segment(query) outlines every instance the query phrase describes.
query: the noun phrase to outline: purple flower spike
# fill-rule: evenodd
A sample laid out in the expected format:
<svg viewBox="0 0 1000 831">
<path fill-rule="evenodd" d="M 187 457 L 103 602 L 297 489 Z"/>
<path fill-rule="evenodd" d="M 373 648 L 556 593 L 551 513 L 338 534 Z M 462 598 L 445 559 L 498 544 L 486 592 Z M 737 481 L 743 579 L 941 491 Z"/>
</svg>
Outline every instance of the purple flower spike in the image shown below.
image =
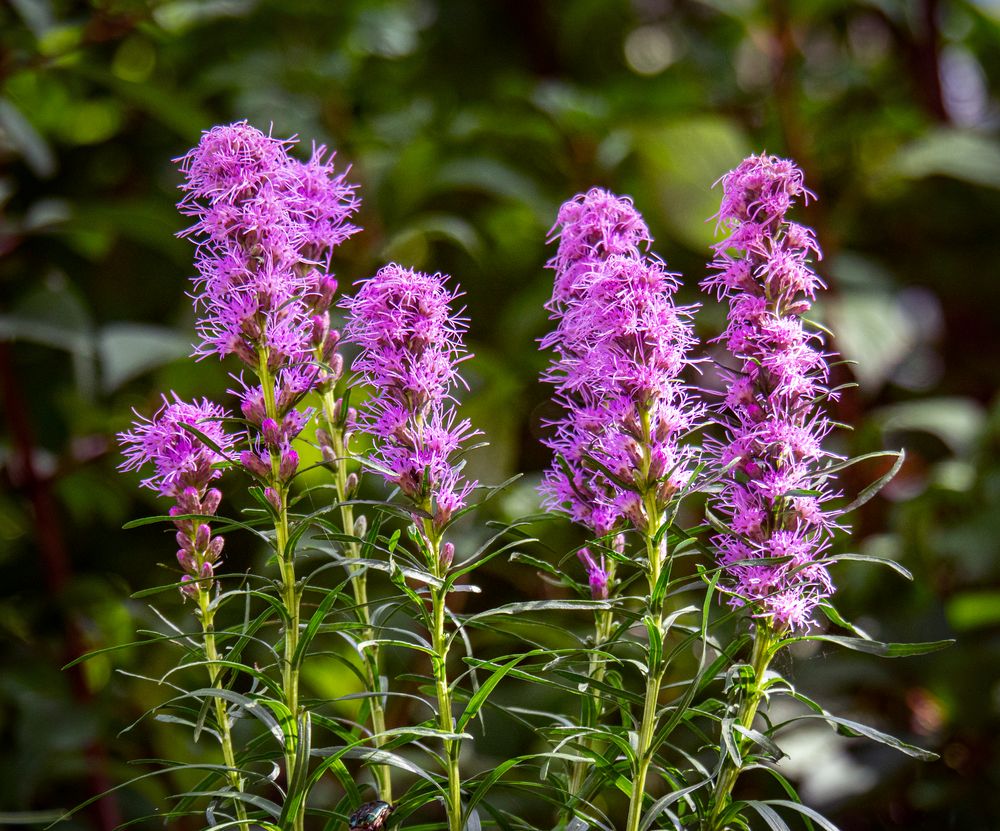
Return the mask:
<svg viewBox="0 0 1000 831">
<path fill-rule="evenodd" d="M 732 471 L 715 506 L 733 532 L 713 539 L 726 572 L 731 606 L 749 605 L 754 616 L 770 620 L 778 628 L 802 629 L 810 627 L 816 606 L 834 591 L 823 559 L 835 524 L 832 515 L 821 506 L 830 495 L 821 466 L 831 456 L 820 445 L 832 426 L 817 404 L 821 399 L 837 397 L 827 386 L 828 360 L 819 334 L 806 329 L 801 319 L 817 289 L 823 285 L 809 265 L 810 256 L 821 256 L 812 231 L 785 219 L 796 199 L 806 200 L 813 195 L 804 187 L 802 174 L 792 161 L 753 155 L 722 179 L 724 192 L 718 220 L 730 235 L 716 246 L 711 275 L 701 284 L 729 303 L 728 327 L 720 338 L 737 364 L 728 374 L 729 385 L 718 411 L 726 436 L 711 447 L 719 465 Z"/>
<path fill-rule="evenodd" d="M 689 362 L 687 355 L 694 342 L 690 321 L 691 309 L 675 306 L 673 296 L 679 283 L 660 260 L 643 255 L 638 249 L 651 241 L 647 227 L 629 200 L 595 189 L 564 204 L 554 234 L 560 238 L 559 252 L 549 264 L 556 272 L 552 299 L 548 305 L 557 328 L 541 340 L 556 356 L 542 379 L 556 386 L 556 400 L 565 414 L 553 423 L 556 435 L 545 443 L 558 455 L 541 486 L 547 508 L 563 511 L 601 537 L 629 524 L 645 532 L 650 524 L 647 509 L 652 502 L 660 514 L 689 479 L 694 452 L 680 444 L 680 438 L 697 424 L 702 412 L 679 377 Z"/>
<path fill-rule="evenodd" d="M 630 199 L 617 196 L 597 187 L 562 204 L 549 240 L 560 239 L 557 254 L 548 264 L 557 274 L 550 308 L 555 308 L 572 300 L 581 288 L 577 285 L 591 270 L 591 265 L 602 261 L 613 255 L 640 257 L 640 246 L 651 244 L 650 233 L 642 217 L 635 209 Z"/>
<path fill-rule="evenodd" d="M 294 141 L 274 139 L 243 121 L 206 131 L 197 147 L 178 160 L 185 177 L 185 195 L 177 207 L 196 221 L 184 234 L 197 245 L 194 301 L 200 313 L 198 328 L 201 341 L 196 350 L 198 356 L 235 354 L 252 369 L 258 366 L 262 352 L 267 354 L 270 371 L 305 364 L 319 353 L 328 365 L 333 357 L 325 343 L 315 344 L 316 318 L 328 327 L 328 319 L 323 320 L 332 302 L 337 282 L 319 269 L 328 270 L 332 249 L 358 230 L 349 220 L 359 206 L 354 186 L 334 170 L 333 159 L 322 146 L 316 147 L 308 163 L 293 159 L 287 152 Z M 312 378 L 314 385 L 325 379 L 319 371 Z"/>
<path fill-rule="evenodd" d="M 185 573 L 182 578 L 181 594 L 192 597 L 211 588 L 214 570 L 220 561 L 224 541 L 223 537 L 213 537 L 207 520 L 181 517 L 187 515 L 214 516 L 221 502 L 221 492 L 209 485 L 222 474 L 215 466 L 231 454 L 236 438 L 225 431 L 219 420 L 229 416 L 222 408 L 204 399 L 200 402 L 186 403 L 173 394 L 173 402 L 163 396 L 164 406 L 150 419 L 138 419 L 132 431 L 118 434 L 125 460 L 120 466 L 120 470 L 136 470 L 151 464 L 155 474 L 143 481 L 142 485 L 176 500 L 170 511 L 177 529 L 178 561 Z M 183 425 L 194 427 L 216 447 L 211 447 Z"/>
<path fill-rule="evenodd" d="M 376 440 L 376 462 L 386 479 L 399 487 L 409 498 L 432 514 L 436 527 L 443 528 L 455 512 L 463 508 L 476 483 L 463 479 L 453 457 L 466 439 L 476 435 L 468 421 L 458 419 L 450 393 L 460 380 L 456 365 L 467 357 L 462 340 L 466 328 L 465 321 L 450 308 L 458 295 L 447 288 L 442 274 L 428 275 L 390 263 L 362 284 L 355 296 L 341 301 L 349 316 L 344 338 L 361 348 L 353 366 L 360 381 L 373 387 L 373 394 L 359 420 L 359 426 Z"/>
<path fill-rule="evenodd" d="M 226 432 L 220 420 L 230 416 L 222 407 L 204 399 L 200 402 L 186 403 L 172 392 L 173 402 L 163 395 L 163 407 L 150 419 L 139 417 L 131 431 L 120 433 L 118 437 L 125 460 L 118 468 L 124 471 L 137 470 L 151 464 L 155 473 L 142 481 L 142 485 L 170 497 L 177 497 L 187 489 L 192 487 L 201 494 L 222 472 L 213 466 L 226 458 L 184 427 L 185 424 L 195 428 L 209 439 L 227 456 L 231 453 L 235 437 Z"/>
</svg>

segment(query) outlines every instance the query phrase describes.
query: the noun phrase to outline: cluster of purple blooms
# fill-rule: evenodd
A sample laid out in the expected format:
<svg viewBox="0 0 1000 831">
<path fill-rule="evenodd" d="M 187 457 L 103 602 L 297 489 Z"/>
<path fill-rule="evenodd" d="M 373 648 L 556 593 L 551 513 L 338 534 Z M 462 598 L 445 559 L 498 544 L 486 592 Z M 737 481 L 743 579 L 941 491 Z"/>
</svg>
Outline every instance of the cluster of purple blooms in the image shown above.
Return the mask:
<svg viewBox="0 0 1000 831">
<path fill-rule="evenodd" d="M 475 434 L 467 420 L 457 418 L 451 392 L 461 380 L 456 365 L 467 357 L 463 344 L 466 321 L 451 310 L 458 293 L 448 289 L 441 274 L 430 275 L 389 263 L 361 285 L 355 296 L 341 301 L 349 316 L 344 337 L 361 349 L 352 366 L 360 381 L 373 387 L 373 393 L 359 418 L 359 427 L 374 438 L 376 445 L 375 463 L 388 481 L 397 486 L 416 506 L 430 514 L 435 529 L 442 531 L 457 510 L 463 508 L 476 483 L 466 480 L 454 458 L 464 441 Z"/>
<path fill-rule="evenodd" d="M 331 328 L 329 312 L 337 290 L 337 281 L 329 272 L 332 249 L 358 230 L 349 220 L 359 205 L 354 186 L 335 170 L 324 146 L 315 147 L 308 162 L 299 161 L 288 154 L 293 141 L 273 138 L 242 121 L 205 132 L 197 147 L 179 160 L 185 179 L 179 210 L 197 221 L 184 233 L 197 244 L 194 304 L 199 311 L 198 331 L 201 339 L 196 354 L 237 355 L 256 375 L 273 377 L 274 413 L 267 413 L 263 386 L 248 384 L 240 393 L 242 413 L 256 429 L 252 448 L 241 455 L 242 464 L 259 478 L 285 484 L 295 473 L 299 459 L 290 444 L 307 423 L 309 414 L 294 409 L 297 402 L 312 389 L 328 389 L 343 373 L 343 360 L 337 351 L 340 334 Z M 272 488 L 267 494 L 273 503 L 277 497 Z"/>
<path fill-rule="evenodd" d="M 678 441 L 697 423 L 701 411 L 678 376 L 689 363 L 687 354 L 694 341 L 689 320 L 691 309 L 676 306 L 672 297 L 679 284 L 660 259 L 642 253 L 651 239 L 645 223 L 630 201 L 596 188 L 563 204 L 551 235 L 559 240 L 558 252 L 548 265 L 556 271 L 552 300 L 547 304 L 557 328 L 542 340 L 542 346 L 555 351 L 555 358 L 543 378 L 556 387 L 556 399 L 565 412 L 554 424 L 556 434 L 545 443 L 557 454 L 541 485 L 547 507 L 562 510 L 601 538 L 621 531 L 629 524 L 641 531 L 649 530 L 652 509 L 659 515 L 690 478 L 693 452 Z M 602 558 L 599 564 L 587 549 L 580 552 L 594 597 L 606 597 L 608 572 Z"/>
<path fill-rule="evenodd" d="M 829 496 L 822 467 L 830 455 L 822 449 L 822 441 L 833 426 L 818 404 L 836 395 L 827 386 L 829 368 L 819 335 L 806 329 L 801 319 L 822 283 L 809 265 L 810 256 L 821 256 L 812 231 L 785 218 L 796 198 L 809 199 L 801 171 L 789 160 L 752 155 L 722 179 L 724 194 L 718 219 L 730 236 L 715 246 L 714 273 L 702 283 L 729 303 L 728 327 L 720 338 L 739 365 L 730 371 L 728 389 L 719 413 L 727 435 L 715 448 L 718 463 L 731 469 L 716 504 L 733 534 L 719 534 L 713 540 L 729 578 L 732 606 L 748 605 L 755 616 L 770 620 L 776 628 L 802 629 L 811 625 L 813 610 L 834 590 L 823 558 L 835 525 L 833 516 L 821 506 Z"/>
<path fill-rule="evenodd" d="M 186 403 L 173 394 L 173 402 L 164 396 L 162 408 L 150 419 L 139 418 L 131 431 L 119 434 L 124 460 L 121 470 L 137 470 L 151 463 L 154 473 L 142 481 L 141 485 L 175 501 L 169 513 L 174 517 L 189 515 L 214 516 L 221 501 L 221 491 L 210 485 L 221 476 L 220 464 L 226 462 L 236 438 L 225 430 L 221 421 L 229 416 L 221 407 L 204 399 L 200 402 Z M 183 570 L 182 591 L 186 596 L 196 596 L 198 592 L 210 590 L 215 568 L 220 560 L 224 539 L 220 536 L 212 536 L 208 520 L 178 517 L 174 522 L 178 547 L 177 558 Z M 214 448 L 186 428 L 193 427 L 208 439 Z"/>
</svg>

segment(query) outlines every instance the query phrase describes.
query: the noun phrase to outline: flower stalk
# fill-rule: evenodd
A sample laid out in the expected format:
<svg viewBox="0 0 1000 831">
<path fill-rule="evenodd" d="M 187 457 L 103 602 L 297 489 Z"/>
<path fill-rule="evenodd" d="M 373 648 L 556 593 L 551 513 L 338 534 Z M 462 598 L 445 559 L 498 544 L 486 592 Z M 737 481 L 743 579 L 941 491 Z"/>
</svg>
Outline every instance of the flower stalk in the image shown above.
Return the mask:
<svg viewBox="0 0 1000 831">
<path fill-rule="evenodd" d="M 372 386 L 374 394 L 365 404 L 356 424 L 374 439 L 373 463 L 389 483 L 396 486 L 414 509 L 411 515 L 430 577 L 430 630 L 438 725 L 444 736 L 454 736 L 455 726 L 447 667 L 450 640 L 446 631 L 448 586 L 445 580 L 454 555 L 454 546 L 442 539 L 454 516 L 464 506 L 477 483 L 466 480 L 455 457 L 465 439 L 475 434 L 467 420 L 458 419 L 451 391 L 460 380 L 456 364 L 466 356 L 463 340 L 465 321 L 450 308 L 458 294 L 448 289 L 441 274 L 430 275 L 389 264 L 364 283 L 354 297 L 342 302 L 349 312 L 346 336 L 361 349 L 353 365 L 359 380 Z M 462 831 L 462 815 L 460 758 L 461 740 L 443 737 L 447 782 L 446 809 L 450 831 Z"/>
<path fill-rule="evenodd" d="M 665 525 L 672 506 L 688 484 L 694 449 L 679 440 L 697 424 L 701 411 L 678 376 L 689 363 L 687 353 L 694 341 L 689 320 L 691 309 L 676 306 L 672 297 L 679 283 L 660 260 L 640 250 L 651 241 L 647 227 L 629 200 L 594 188 L 562 205 L 552 236 L 560 239 L 558 252 L 549 265 L 556 271 L 552 298 L 547 305 L 557 327 L 541 341 L 556 354 L 543 379 L 557 387 L 556 400 L 565 410 L 548 445 L 557 456 L 542 485 L 546 506 L 564 512 L 598 536 L 621 532 L 631 525 L 642 538 L 645 550 L 644 569 L 649 587 L 645 619 L 650 639 L 647 651 L 646 696 L 639 727 L 627 830 L 639 828 L 647 775 L 654 758 L 658 703 L 666 667 L 662 650 L 665 588 L 670 568 Z M 599 569 L 586 562 L 593 590 Z M 571 778 L 571 787 L 579 787 L 579 780 Z"/>
<path fill-rule="evenodd" d="M 709 800 L 707 818 L 703 825 L 703 831 L 722 831 L 726 823 L 725 811 L 730 802 L 730 796 L 742 770 L 746 753 L 753 742 L 744 732 L 751 730 L 756 715 L 767 689 L 767 672 L 771 661 L 781 646 L 781 635 L 768 622 L 761 622 L 755 629 L 750 663 L 751 673 L 746 685 L 737 685 L 739 702 L 733 723 L 740 729 L 732 729 L 733 741 L 739 761 L 734 760 L 731 754 L 725 752 L 720 771 L 715 779 Z"/>
<path fill-rule="evenodd" d="M 822 335 L 810 330 L 804 318 L 822 282 L 810 266 L 810 258 L 821 256 L 813 231 L 786 218 L 796 200 L 808 201 L 812 194 L 805 188 L 802 172 L 791 161 L 768 156 L 751 156 L 723 177 L 723 196 L 717 219 L 729 235 L 715 246 L 712 274 L 701 284 L 728 301 L 728 326 L 720 338 L 736 365 L 724 371 L 729 384 L 716 411 L 723 435 L 711 444 L 717 467 L 724 471 L 721 492 L 711 501 L 726 529 L 712 538 L 722 573 L 718 584 L 734 608 L 745 608 L 753 620 L 754 634 L 749 683 L 737 688 L 739 702 L 732 722 L 723 721 L 723 730 L 731 733 L 736 758 L 724 748 L 703 821 L 703 831 L 720 831 L 729 823 L 728 806 L 752 741 L 747 735 L 766 693 L 768 664 L 782 645 L 784 632 L 808 630 L 816 610 L 835 590 L 824 557 L 838 522 L 824 502 L 829 499 L 827 461 L 830 455 L 821 444 L 834 425 L 819 406 L 824 399 L 836 399 L 837 390 L 828 388 L 829 355 L 822 352 Z"/>
<path fill-rule="evenodd" d="M 289 546 L 288 490 L 281 468 L 281 456 L 275 452 L 269 452 L 270 474 L 266 493 L 274 512 L 275 550 L 281 584 L 280 589 L 282 601 L 287 617 L 283 640 L 282 687 L 285 703 L 290 713 L 289 722 L 284 728 L 285 739 L 284 750 L 286 781 L 290 783 L 294 778 L 297 759 L 299 704 L 299 672 L 295 662 L 301 623 L 301 594 L 295 576 L 294 552 Z M 275 383 L 268 364 L 268 351 L 261 347 L 259 354 L 258 372 L 266 418 L 278 424 L 281 419 L 275 395 Z M 304 822 L 304 801 L 300 801 L 298 810 L 293 818 L 293 827 L 300 830 Z"/>
<path fill-rule="evenodd" d="M 441 535 L 432 522 L 426 519 L 423 524 L 423 533 L 428 557 L 434 576 L 443 582 L 431 586 L 431 626 L 432 660 L 436 694 L 439 728 L 445 735 L 455 735 L 455 722 L 447 667 L 450 639 L 447 635 L 445 625 L 447 614 L 447 587 L 444 582 L 450 563 L 444 562 Z M 446 809 L 449 831 L 463 831 L 460 762 L 461 738 L 443 738 L 448 787 Z"/>
<path fill-rule="evenodd" d="M 214 619 L 215 608 L 211 602 L 210 591 L 199 584 L 197 599 L 202 626 L 208 674 L 212 688 L 222 690 L 220 660 L 215 638 Z M 237 793 L 243 793 L 244 783 L 237 765 L 226 701 L 220 696 L 215 696 L 213 705 L 220 734 L 221 747 L 230 785 Z M 238 798 L 234 798 L 234 808 L 237 819 L 241 826 L 247 826 L 247 815 L 242 801 Z"/>
<path fill-rule="evenodd" d="M 361 559 L 361 547 L 354 537 L 355 521 L 353 506 L 349 504 L 354 488 L 349 478 L 346 463 L 349 457 L 346 424 L 350 417 L 350 413 L 340 413 L 344 401 L 336 399 L 332 386 L 321 395 L 325 428 L 320 443 L 334 468 L 334 481 L 342 527 L 345 535 L 353 537 L 344 545 L 347 557 L 354 560 Z M 367 587 L 367 571 L 363 567 L 348 565 L 348 572 L 360 628 L 360 638 L 368 644 L 360 653 L 366 688 L 373 695 L 367 699 L 374 745 L 380 749 L 386 742 L 384 734 L 386 729 L 385 702 L 382 686 L 380 650 L 371 619 Z M 388 765 L 379 764 L 371 766 L 379 799 L 392 804 L 391 770 Z"/>
</svg>

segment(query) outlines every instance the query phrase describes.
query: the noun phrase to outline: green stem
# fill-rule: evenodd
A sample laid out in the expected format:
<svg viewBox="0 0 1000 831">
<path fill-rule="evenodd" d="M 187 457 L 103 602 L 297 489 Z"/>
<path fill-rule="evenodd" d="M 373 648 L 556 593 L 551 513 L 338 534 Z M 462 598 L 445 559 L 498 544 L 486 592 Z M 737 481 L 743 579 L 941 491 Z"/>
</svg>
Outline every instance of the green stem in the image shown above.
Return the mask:
<svg viewBox="0 0 1000 831">
<path fill-rule="evenodd" d="M 221 689 L 219 660 L 214 631 L 214 610 L 210 601 L 210 591 L 204 587 L 199 587 L 198 600 L 202 625 L 208 672 L 213 689 Z M 227 769 L 227 777 L 232 788 L 239 793 L 243 793 L 243 781 L 237 768 L 235 754 L 225 699 L 213 695 L 215 712 L 221 738 L 223 757 Z M 242 827 L 247 825 L 247 816 L 241 799 L 234 798 L 234 806 L 237 818 Z"/>
<path fill-rule="evenodd" d="M 573 807 L 576 801 L 576 797 L 582 793 L 586 776 L 591 765 L 587 760 L 572 764 L 568 786 L 568 804 L 563 814 L 563 824 L 567 823 L 573 818 Z M 602 698 L 600 691 L 592 684 L 581 705 L 580 726 L 591 729 L 596 728 L 600 722 Z M 612 613 L 608 610 L 600 610 L 595 613 L 594 646 L 595 650 L 603 647 L 609 639 L 613 621 Z M 588 677 L 599 683 L 605 679 L 606 663 L 604 659 L 592 653 L 589 660 Z M 599 748 L 600 743 L 596 736 L 587 734 L 580 738 L 580 743 L 584 748 L 594 750 Z"/>
<path fill-rule="evenodd" d="M 750 730 L 766 689 L 765 676 L 770 662 L 776 653 L 780 640 L 780 635 L 768 623 L 761 621 L 755 631 L 751 660 L 752 678 L 742 697 L 737 711 L 735 723 L 745 730 Z M 729 753 L 723 749 L 724 759 L 720 773 L 711 796 L 708 820 L 703 826 L 706 831 L 720 831 L 722 816 L 730 801 L 730 795 L 741 772 L 744 753 L 752 741 L 734 729 L 733 736 L 741 763 L 737 764 Z"/>
<path fill-rule="evenodd" d="M 361 652 L 362 665 L 367 691 L 376 694 L 368 700 L 371 719 L 371 728 L 376 748 L 380 748 L 387 742 L 384 734 L 386 729 L 385 706 L 382 695 L 380 667 L 380 651 L 372 624 L 368 600 L 366 571 L 363 567 L 352 567 L 348 569 L 358 617 L 362 626 L 361 639 L 371 644 Z M 333 390 L 327 390 L 322 397 L 325 422 L 335 460 L 335 485 L 340 509 L 342 529 L 345 535 L 353 535 L 355 523 L 352 505 L 348 504 L 348 476 L 346 465 L 348 454 L 343 431 L 337 425 L 335 417 L 336 403 Z M 392 785 L 389 765 L 376 765 L 372 767 L 379 798 L 388 803 L 392 803 Z M 356 540 L 352 539 L 347 545 L 348 558 L 361 559 L 361 550 Z"/>
<path fill-rule="evenodd" d="M 456 731 L 447 671 L 448 645 L 445 628 L 447 589 L 443 586 L 432 586 L 431 590 L 432 608 L 431 634 L 433 655 L 432 662 L 435 679 L 439 728 L 443 733 L 452 734 Z M 461 746 L 461 739 L 443 739 L 447 767 L 448 793 L 446 804 L 449 831 L 463 831 L 462 817 L 461 780 L 459 761 Z M 427 542 L 431 568 L 436 577 L 443 578 L 447 569 L 442 567 L 440 558 L 441 538 L 428 519 L 423 522 L 424 537 Z"/>
<path fill-rule="evenodd" d="M 637 744 L 637 762 L 625 831 L 638 831 L 641 817 L 647 776 L 655 753 L 653 741 L 657 723 L 657 712 L 663 677 L 666 668 L 661 655 L 657 662 L 650 661 L 648 665 L 644 707 Z M 653 599 L 654 588 L 659 582 L 663 566 L 668 565 L 665 539 L 655 544 L 654 535 L 660 524 L 659 512 L 650 513 L 647 505 L 647 516 L 657 519 L 655 526 L 651 521 L 645 536 L 649 566 L 648 577 L 650 593 L 649 613 L 657 630 L 662 634 L 664 606 L 662 600 Z"/>
<path fill-rule="evenodd" d="M 648 409 L 642 407 L 640 414 L 643 456 L 639 480 L 644 490 L 643 503 L 647 526 L 642 529 L 647 558 L 647 578 L 649 586 L 647 613 L 662 638 L 663 632 L 664 602 L 657 588 L 665 569 L 669 577 L 670 563 L 666 543 L 666 535 L 660 533 L 664 521 L 656 495 L 657 482 L 650 482 L 652 455 L 649 445 L 650 417 Z M 645 698 L 636 751 L 637 761 L 625 831 L 638 831 L 641 820 L 647 775 L 655 754 L 653 743 L 657 724 L 658 703 L 666 667 L 661 653 L 654 662 L 651 650 L 648 657 Z"/>
<path fill-rule="evenodd" d="M 291 783 L 295 774 L 298 739 L 299 695 L 299 673 L 293 662 L 299 639 L 301 615 L 300 603 L 301 595 L 296 582 L 294 564 L 294 551 L 289 549 L 288 490 L 280 475 L 280 459 L 278 453 L 272 452 L 270 458 L 272 468 L 270 486 L 278 496 L 277 515 L 275 523 L 275 547 L 281 580 L 281 596 L 289 621 L 285 629 L 282 680 L 285 703 L 290 713 L 290 722 L 287 726 L 284 753 L 286 769 L 286 782 Z M 281 422 L 274 394 L 274 380 L 269 368 L 267 349 L 261 348 L 258 355 L 258 377 L 261 383 L 266 415 L 277 423 Z M 302 831 L 304 825 L 305 803 L 304 797 L 299 803 L 292 820 L 293 831 Z"/>
</svg>

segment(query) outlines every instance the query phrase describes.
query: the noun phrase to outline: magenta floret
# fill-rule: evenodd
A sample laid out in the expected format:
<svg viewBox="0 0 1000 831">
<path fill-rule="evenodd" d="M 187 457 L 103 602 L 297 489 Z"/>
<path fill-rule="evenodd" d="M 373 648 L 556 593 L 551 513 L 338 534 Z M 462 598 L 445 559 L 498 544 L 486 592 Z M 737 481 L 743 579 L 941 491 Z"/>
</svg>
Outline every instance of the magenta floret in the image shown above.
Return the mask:
<svg viewBox="0 0 1000 831">
<path fill-rule="evenodd" d="M 564 414 L 552 423 L 554 434 L 546 443 L 557 455 L 541 487 L 547 508 L 563 511 L 601 537 L 630 524 L 644 531 L 648 526 L 648 497 L 661 509 L 688 483 L 694 454 L 679 439 L 699 422 L 701 410 L 680 377 L 694 341 L 690 321 L 691 309 L 677 306 L 673 297 L 679 283 L 662 261 L 639 250 L 651 241 L 647 227 L 629 200 L 596 188 L 565 203 L 554 231 L 560 240 L 559 252 L 549 264 L 556 272 L 550 308 L 556 327 L 541 343 L 556 354 L 542 379 L 554 385 Z M 589 575 L 599 573 L 587 563 Z"/>
<path fill-rule="evenodd" d="M 463 442 L 476 434 L 468 421 L 457 416 L 451 392 L 461 380 L 456 365 L 467 357 L 462 340 L 466 327 L 464 319 L 451 308 L 459 293 L 449 290 L 442 274 L 429 275 L 390 263 L 362 284 L 355 296 L 341 301 L 349 316 L 344 338 L 361 348 L 353 366 L 360 381 L 374 388 L 357 424 L 376 440 L 376 462 L 387 480 L 399 486 L 410 499 L 430 510 L 438 527 L 443 527 L 455 512 L 464 507 L 476 483 L 464 479 L 454 459 Z"/>
<path fill-rule="evenodd" d="M 719 338 L 737 363 L 727 372 L 728 387 L 717 411 L 726 436 L 710 446 L 718 464 L 731 470 L 715 507 L 734 534 L 719 534 L 714 540 L 727 575 L 724 583 L 733 606 L 750 606 L 752 613 L 782 628 L 809 628 L 816 608 L 834 589 L 824 561 L 836 517 L 822 506 L 831 496 L 823 466 L 830 458 L 821 443 L 832 427 L 819 402 L 837 397 L 828 387 L 829 365 L 820 334 L 806 328 L 801 317 L 822 282 L 810 267 L 810 258 L 821 253 L 811 230 L 787 220 L 785 215 L 797 200 L 813 196 L 804 186 L 802 172 L 789 160 L 753 155 L 722 179 L 724 192 L 718 220 L 730 235 L 716 246 L 711 275 L 701 284 L 729 303 L 728 328 Z"/>
<path fill-rule="evenodd" d="M 118 437 L 125 460 L 120 466 L 121 470 L 130 471 L 152 466 L 153 474 L 142 481 L 142 485 L 170 497 L 176 497 L 188 487 L 202 491 L 222 473 L 214 466 L 226 460 L 234 445 L 234 437 L 226 431 L 221 421 L 230 416 L 222 407 L 205 399 L 190 403 L 182 401 L 175 393 L 171 393 L 172 400 L 163 395 L 163 404 L 154 416 L 147 419 L 140 416 L 130 431 L 120 433 Z M 222 455 L 183 426 L 192 426 L 206 436 L 222 453 Z"/>
</svg>

